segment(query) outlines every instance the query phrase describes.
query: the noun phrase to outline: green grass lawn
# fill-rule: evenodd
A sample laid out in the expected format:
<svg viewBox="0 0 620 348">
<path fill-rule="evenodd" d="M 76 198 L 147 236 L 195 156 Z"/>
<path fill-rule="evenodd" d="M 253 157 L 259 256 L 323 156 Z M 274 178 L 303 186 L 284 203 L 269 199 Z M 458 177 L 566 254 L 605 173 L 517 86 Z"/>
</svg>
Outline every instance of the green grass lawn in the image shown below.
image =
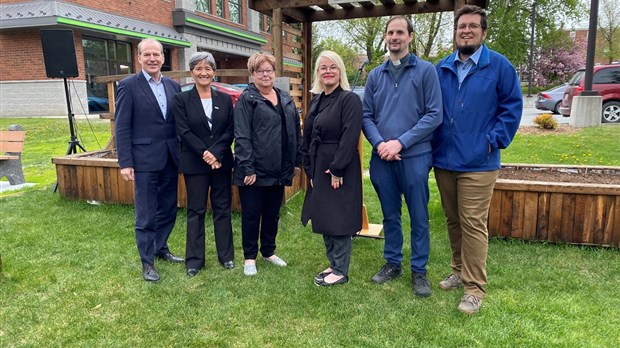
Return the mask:
<svg viewBox="0 0 620 348">
<path fill-rule="evenodd" d="M 207 224 L 207 268 L 194 278 L 186 277 L 183 266 L 160 262 L 156 265 L 163 279 L 158 284 L 143 282 L 133 231 L 133 207 L 111 204 L 92 205 L 81 201 L 68 201 L 49 190 L 56 177 L 50 157 L 64 155 L 69 137 L 65 119 L 0 119 L 0 129 L 14 122 L 24 125 L 28 132 L 24 160 L 27 181 L 39 183 L 32 189 L 0 195 L 0 252 L 4 266 L 0 278 L 0 347 L 415 347 L 616 347 L 620 341 L 620 295 L 620 255 L 619 250 L 524 242 L 513 240 L 491 240 L 489 248 L 488 270 L 489 276 L 488 294 L 480 314 L 469 318 L 455 310 L 462 293 L 441 291 L 436 284 L 449 272 L 450 252 L 438 193 L 431 179 L 431 257 L 428 268 L 434 292 L 430 298 L 416 298 L 412 293 L 409 273 L 395 281 L 377 287 L 369 278 L 383 265 L 381 240 L 358 238 L 354 241 L 349 285 L 331 288 L 317 288 L 312 281 L 314 274 L 327 266 L 321 238 L 299 223 L 303 194 L 298 194 L 282 208 L 277 253 L 290 264 L 282 269 L 259 260 L 257 277 L 243 276 L 239 214 L 233 216 L 237 268 L 228 272 L 217 263 L 210 219 Z M 581 130 L 576 136 L 518 136 L 512 146 L 504 152 L 503 162 L 620 165 L 616 142 L 620 137 L 620 126 Z M 169 243 L 173 252 L 183 254 L 186 210 L 181 209 Z M 364 180 L 365 196 L 371 222 L 381 222 L 379 205 L 369 180 Z M 103 147 L 110 133 L 106 122 L 96 121 L 92 127 Z M 83 136 L 87 150 L 98 149 L 93 134 Z M 405 232 L 405 258 L 410 257 L 409 236 Z M 408 217 L 403 214 L 403 224 L 408 231 Z M 81 124 L 82 134 L 90 128 Z"/>
</svg>

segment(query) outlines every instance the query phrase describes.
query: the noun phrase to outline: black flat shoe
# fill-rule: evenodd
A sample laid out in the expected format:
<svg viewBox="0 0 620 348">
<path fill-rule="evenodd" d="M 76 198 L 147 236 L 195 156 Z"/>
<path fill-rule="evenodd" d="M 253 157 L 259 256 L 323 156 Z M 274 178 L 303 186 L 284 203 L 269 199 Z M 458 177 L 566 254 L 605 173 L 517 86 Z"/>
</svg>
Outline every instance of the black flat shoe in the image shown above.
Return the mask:
<svg viewBox="0 0 620 348">
<path fill-rule="evenodd" d="M 225 262 L 222 264 L 225 269 L 233 269 L 234 267 L 234 263 L 232 260 L 230 261 Z"/>
<path fill-rule="evenodd" d="M 331 271 L 325 272 L 327 271 L 323 271 L 321 272 L 316 274 L 314 278 L 315 282 L 317 281 L 321 281 L 322 280 L 327 276 L 332 273 Z"/>
<path fill-rule="evenodd" d="M 199 270 L 194 268 L 190 268 L 188 269 L 187 270 L 187 274 L 189 277 L 193 277 L 197 275 L 199 272 Z"/>
<path fill-rule="evenodd" d="M 345 284 L 349 282 L 348 276 L 343 276 L 342 278 L 332 283 L 329 283 L 325 282 L 324 278 L 320 280 L 315 280 L 315 285 L 319 286 L 323 286 L 326 287 L 335 285 L 340 284 Z"/>
<path fill-rule="evenodd" d="M 177 256 L 169 252 L 168 253 L 156 255 L 157 258 L 160 259 L 173 263 L 180 263 L 185 261 L 184 258 L 180 257 Z"/>
<path fill-rule="evenodd" d="M 143 264 L 143 276 L 144 280 L 149 281 L 159 281 L 160 277 L 158 273 L 152 265 L 145 264 L 144 266 Z"/>
</svg>

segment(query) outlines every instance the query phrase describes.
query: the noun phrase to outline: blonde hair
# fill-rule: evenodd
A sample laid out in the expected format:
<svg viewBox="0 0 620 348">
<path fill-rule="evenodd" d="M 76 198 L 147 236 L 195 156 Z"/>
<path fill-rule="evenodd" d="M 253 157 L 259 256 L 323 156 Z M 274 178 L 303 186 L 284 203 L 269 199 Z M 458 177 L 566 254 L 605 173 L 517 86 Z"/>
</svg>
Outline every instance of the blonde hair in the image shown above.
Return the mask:
<svg viewBox="0 0 620 348">
<path fill-rule="evenodd" d="M 260 52 L 252 54 L 248 60 L 247 65 L 250 75 L 259 69 L 260 65 L 261 65 L 265 62 L 269 62 L 275 72 L 276 66 L 276 60 L 273 55 Z"/>
<path fill-rule="evenodd" d="M 339 82 L 340 87 L 345 90 L 350 90 L 350 86 L 348 80 L 344 63 L 341 57 L 336 53 L 332 51 L 327 50 L 321 52 L 318 57 L 315 63 L 315 67 L 313 75 L 313 82 L 312 86 L 311 93 L 316 94 L 321 94 L 324 90 L 324 85 L 320 80 L 318 74 L 319 66 L 319 62 L 322 58 L 326 58 L 331 61 L 335 63 L 338 67 L 340 73 Z"/>
</svg>

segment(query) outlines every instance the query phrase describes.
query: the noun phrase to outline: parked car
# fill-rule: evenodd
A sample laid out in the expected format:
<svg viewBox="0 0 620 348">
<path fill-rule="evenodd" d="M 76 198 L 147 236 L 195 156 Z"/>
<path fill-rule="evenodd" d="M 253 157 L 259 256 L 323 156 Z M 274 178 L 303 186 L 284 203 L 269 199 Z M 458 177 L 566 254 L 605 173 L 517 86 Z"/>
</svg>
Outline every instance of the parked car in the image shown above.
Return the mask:
<svg viewBox="0 0 620 348">
<path fill-rule="evenodd" d="M 352 89 L 352 92 L 356 94 L 360 99 L 363 102 L 365 87 L 366 86 L 357 86 Z"/>
<path fill-rule="evenodd" d="M 211 85 L 216 91 L 224 93 L 230 95 L 233 105 L 234 106 L 242 93 L 244 89 L 233 85 L 219 82 L 212 82 Z M 185 84 L 181 86 L 181 91 L 187 91 L 193 88 L 195 83 L 191 82 Z"/>
<path fill-rule="evenodd" d="M 93 113 L 96 112 L 108 112 L 109 110 L 109 103 L 108 98 L 99 97 L 93 96 L 88 96 L 87 98 L 88 102 L 88 106 L 89 112 Z"/>
<path fill-rule="evenodd" d="M 540 110 L 546 110 L 550 111 L 555 114 L 560 114 L 559 110 L 565 90 L 569 83 L 564 83 L 564 84 L 557 86 L 545 91 L 537 93 L 537 98 L 535 102 L 535 107 Z"/>
<path fill-rule="evenodd" d="M 593 70 L 592 85 L 592 89 L 598 92 L 602 99 L 602 123 L 620 123 L 620 64 L 605 65 L 595 66 Z M 585 70 L 578 70 L 571 79 L 564 93 L 561 106 L 559 110 L 562 115 L 566 117 L 570 116 L 573 97 L 584 90 Z"/>
</svg>

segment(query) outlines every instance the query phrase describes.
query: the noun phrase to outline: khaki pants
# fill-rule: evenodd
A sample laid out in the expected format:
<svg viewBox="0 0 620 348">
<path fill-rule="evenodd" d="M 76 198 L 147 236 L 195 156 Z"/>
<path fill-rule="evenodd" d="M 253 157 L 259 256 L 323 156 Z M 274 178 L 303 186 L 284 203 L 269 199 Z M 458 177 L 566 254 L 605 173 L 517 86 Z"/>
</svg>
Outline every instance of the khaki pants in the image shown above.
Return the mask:
<svg viewBox="0 0 620 348">
<path fill-rule="evenodd" d="M 484 298 L 485 292 L 484 286 L 487 284 L 486 261 L 488 249 L 488 233 L 487 224 L 488 212 L 495 182 L 499 171 L 477 172 L 455 172 L 435 168 L 434 171 L 441 198 L 442 206 L 447 219 L 447 224 L 452 253 L 451 265 L 454 273 L 462 278 L 464 289 L 464 293 Z"/>
</svg>

